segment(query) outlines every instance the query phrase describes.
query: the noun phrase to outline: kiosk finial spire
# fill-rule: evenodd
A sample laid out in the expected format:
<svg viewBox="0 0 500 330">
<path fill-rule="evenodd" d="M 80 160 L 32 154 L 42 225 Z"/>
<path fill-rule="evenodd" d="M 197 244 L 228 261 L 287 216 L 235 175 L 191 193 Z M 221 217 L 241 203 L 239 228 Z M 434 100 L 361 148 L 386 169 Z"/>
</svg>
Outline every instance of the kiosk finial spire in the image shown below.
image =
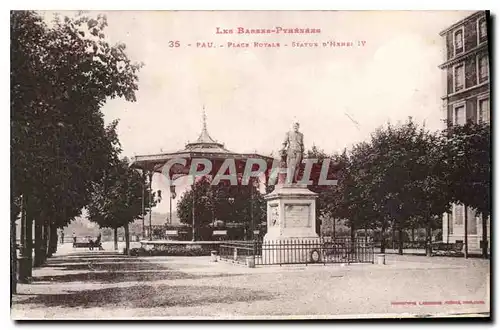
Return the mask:
<svg viewBox="0 0 500 330">
<path fill-rule="evenodd" d="M 203 104 L 202 117 L 202 122 L 203 126 L 202 129 L 203 131 L 207 131 L 206 118 L 206 114 L 205 107 Z"/>
</svg>

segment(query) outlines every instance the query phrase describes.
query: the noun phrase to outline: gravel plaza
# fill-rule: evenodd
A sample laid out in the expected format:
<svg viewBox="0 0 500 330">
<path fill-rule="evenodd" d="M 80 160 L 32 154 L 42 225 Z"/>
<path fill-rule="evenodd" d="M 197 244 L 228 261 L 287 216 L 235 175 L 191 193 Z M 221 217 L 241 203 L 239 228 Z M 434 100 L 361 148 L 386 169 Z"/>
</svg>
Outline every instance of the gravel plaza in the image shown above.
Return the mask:
<svg viewBox="0 0 500 330">
<path fill-rule="evenodd" d="M 33 271 L 33 283 L 20 285 L 18 295 L 14 297 L 11 315 L 13 319 L 134 319 L 138 318 L 157 319 L 243 319 L 276 318 L 280 319 L 301 318 L 363 318 L 467 315 L 489 316 L 489 301 L 490 263 L 486 260 L 461 258 L 387 255 L 386 265 L 356 264 L 267 266 L 252 268 L 225 262 L 211 262 L 210 257 L 127 257 L 112 251 L 112 244 L 106 242 L 104 251 L 73 250 L 68 243 L 44 266 Z"/>
<path fill-rule="evenodd" d="M 10 10 L 10 320 L 249 320 L 470 318 L 482 321 L 491 321 L 492 218 L 491 61 L 491 10 L 330 10 L 88 10 L 82 11 Z"/>
</svg>

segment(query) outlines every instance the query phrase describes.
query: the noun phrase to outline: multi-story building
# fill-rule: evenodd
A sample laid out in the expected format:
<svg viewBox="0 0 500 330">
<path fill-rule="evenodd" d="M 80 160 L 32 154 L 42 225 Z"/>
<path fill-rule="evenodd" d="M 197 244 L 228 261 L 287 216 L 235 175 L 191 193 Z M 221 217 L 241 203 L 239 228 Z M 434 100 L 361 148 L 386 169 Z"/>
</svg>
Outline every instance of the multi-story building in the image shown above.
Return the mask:
<svg viewBox="0 0 500 330">
<path fill-rule="evenodd" d="M 440 33 L 445 42 L 445 62 L 439 66 L 446 78 L 446 95 L 442 97 L 448 125 L 463 125 L 469 120 L 476 122 L 490 122 L 490 81 L 489 58 L 488 27 L 488 13 L 480 10 L 447 28 Z M 463 205 L 454 205 L 450 213 L 443 216 L 443 241 L 449 242 L 464 241 L 464 229 L 465 209 Z M 467 208 L 468 228 L 468 238 L 469 252 L 479 251 L 482 239 L 482 227 L 481 218 L 476 216 L 475 211 Z M 490 232 L 488 219 L 488 242 Z"/>
</svg>

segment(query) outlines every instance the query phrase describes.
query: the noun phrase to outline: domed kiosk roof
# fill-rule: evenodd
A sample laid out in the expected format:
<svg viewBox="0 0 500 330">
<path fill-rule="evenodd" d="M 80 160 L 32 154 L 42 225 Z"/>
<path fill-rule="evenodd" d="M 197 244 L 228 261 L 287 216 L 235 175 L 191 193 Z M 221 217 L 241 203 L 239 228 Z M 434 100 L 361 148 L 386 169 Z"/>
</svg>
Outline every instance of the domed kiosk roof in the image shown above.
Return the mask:
<svg viewBox="0 0 500 330">
<path fill-rule="evenodd" d="M 216 152 L 220 152 L 224 153 L 225 152 L 230 153 L 230 151 L 225 148 L 223 144 L 218 142 L 212 138 L 208 132 L 207 128 L 206 119 L 206 114 L 203 110 L 203 125 L 202 130 L 197 140 L 194 142 L 186 144 L 185 150 L 205 152 L 209 151 Z"/>
<path fill-rule="evenodd" d="M 273 157 L 258 154 L 238 153 L 233 152 L 225 148 L 224 144 L 219 142 L 212 138 L 208 132 L 206 120 L 206 115 L 203 108 L 203 120 L 202 129 L 200 134 L 196 141 L 192 142 L 188 142 L 182 150 L 171 152 L 146 155 L 138 155 L 132 158 L 131 167 L 149 171 L 161 172 L 164 164 L 171 159 L 180 158 L 186 159 L 190 163 L 191 159 L 198 158 L 203 158 L 211 160 L 213 162 L 219 162 L 229 158 L 232 158 L 239 163 L 245 163 L 248 158 L 258 158 L 266 160 L 266 162 L 270 163 L 274 160 Z"/>
</svg>

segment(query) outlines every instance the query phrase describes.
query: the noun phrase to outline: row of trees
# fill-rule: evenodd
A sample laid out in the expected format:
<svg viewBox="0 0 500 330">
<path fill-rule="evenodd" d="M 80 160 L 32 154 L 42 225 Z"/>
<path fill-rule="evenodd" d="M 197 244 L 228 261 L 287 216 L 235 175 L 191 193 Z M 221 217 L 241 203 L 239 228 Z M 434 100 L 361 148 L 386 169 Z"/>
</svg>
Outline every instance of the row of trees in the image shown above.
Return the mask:
<svg viewBox="0 0 500 330">
<path fill-rule="evenodd" d="M 106 40 L 104 33 L 107 23 L 105 15 L 94 18 L 80 15 L 73 19 L 55 17 L 51 25 L 46 24 L 38 13 L 27 11 L 12 11 L 11 16 L 11 214 L 11 292 L 16 293 L 16 222 L 21 221 L 21 242 L 23 261 L 21 279 L 27 281 L 31 275 L 32 266 L 39 266 L 57 250 L 57 232 L 88 207 L 91 219 L 104 227 L 122 226 L 138 217 L 142 211 L 136 197 L 142 195 L 143 177 L 129 169 L 125 160 L 118 159 L 121 151 L 116 131 L 118 121 L 106 126 L 101 109 L 107 100 L 114 98 L 123 98 L 128 101 L 135 101 L 140 64 L 134 63 L 126 56 L 124 44 L 110 45 Z M 32 261 L 32 249 L 36 253 Z"/>
<path fill-rule="evenodd" d="M 123 227 L 125 232 L 125 241 L 126 245 L 125 249 L 128 255 L 130 248 L 130 241 L 129 224 L 134 221 L 146 215 L 155 205 L 154 193 L 148 187 L 144 173 L 140 173 L 129 167 L 128 159 L 124 158 L 115 164 L 110 164 L 107 172 L 99 181 L 93 182 L 90 200 L 86 207 L 89 220 L 97 223 L 102 228 L 112 228 L 114 231 L 114 248 L 117 249 L 118 241 L 118 228 Z"/>
<path fill-rule="evenodd" d="M 356 229 L 373 229 L 381 232 L 382 248 L 385 249 L 384 234 L 389 228 L 397 231 L 401 243 L 405 231 L 414 228 L 427 228 L 427 241 L 430 242 L 432 229 L 440 227 L 443 214 L 449 212 L 453 203 L 462 204 L 475 210 L 477 215 L 482 217 L 483 235 L 483 242 L 487 241 L 487 222 L 491 212 L 490 189 L 490 125 L 470 122 L 463 126 L 451 126 L 440 132 L 430 132 L 424 127 L 419 127 L 410 118 L 406 123 L 395 126 L 390 124 L 372 134 L 370 141 L 359 143 L 348 152 L 332 156 L 343 168 L 338 172 L 339 185 L 329 188 L 320 188 L 319 213 L 333 218 L 344 219 L 350 227 L 353 236 Z M 483 244 L 483 256 L 487 258 L 487 245 Z M 308 156 L 314 156 L 323 152 L 313 151 Z M 399 243 L 399 254 L 404 247 Z"/>
<path fill-rule="evenodd" d="M 22 258 L 28 260 L 23 278 L 31 276 L 31 267 L 40 265 L 57 249 L 57 232 L 87 208 L 91 219 L 103 227 L 125 227 L 153 206 L 152 192 L 143 188 L 146 176 L 131 170 L 126 159 L 120 159 L 121 150 L 116 131 L 118 121 L 105 126 L 101 109 L 107 100 L 118 97 L 133 102 L 138 88 L 138 74 L 141 64 L 134 63 L 126 56 L 124 44 L 109 45 L 104 34 L 107 23 L 105 16 L 94 18 L 80 15 L 73 19 L 56 17 L 49 27 L 36 12 L 13 11 L 11 17 L 11 292 L 16 292 L 16 222 L 21 221 Z M 309 151 L 308 157 L 332 157 L 341 168 L 338 173 L 339 186 L 310 188 L 319 193 L 318 215 L 344 219 L 354 232 L 356 228 L 369 228 L 384 231 L 391 227 L 401 234 L 405 229 L 419 226 L 431 229 L 438 225 L 442 214 L 449 211 L 451 203 L 460 203 L 477 211 L 483 218 L 483 241 L 486 241 L 486 220 L 490 213 L 490 125 L 468 123 L 464 126 L 456 126 L 439 133 L 432 133 L 410 121 L 402 125 L 388 126 L 375 132 L 370 141 L 361 143 L 341 154 L 329 155 L 315 148 Z M 259 192 L 252 186 L 227 187 L 223 189 L 199 181 L 193 191 L 186 193 L 178 206 L 181 221 L 192 223 L 191 204 L 195 199 L 196 221 L 203 225 L 215 219 L 260 223 L 265 217 L 265 203 Z M 32 250 L 36 255 L 32 263 Z M 484 256 L 488 248 L 484 245 Z"/>
<path fill-rule="evenodd" d="M 390 230 L 399 234 L 399 253 L 403 254 L 403 236 L 408 229 L 426 228 L 428 244 L 432 238 L 432 230 L 441 228 L 443 214 L 449 212 L 453 204 L 462 204 L 475 210 L 482 219 L 483 242 L 487 242 L 487 222 L 491 212 L 490 195 L 490 124 L 477 124 L 470 122 L 463 126 L 451 126 L 440 132 L 432 132 L 415 124 L 410 118 L 405 124 L 388 125 L 374 132 L 369 141 L 359 143 L 340 154 L 330 155 L 315 147 L 308 151 L 306 157 L 322 160 L 331 157 L 333 166 L 337 171 L 338 186 L 309 186 L 311 190 L 319 194 L 316 207 L 317 217 L 342 219 L 350 228 L 351 235 L 355 235 L 357 229 L 368 229 L 380 233 L 381 245 L 384 252 L 386 232 Z M 265 219 L 265 202 L 258 190 L 251 186 L 237 186 L 226 188 L 210 186 L 208 180 L 202 180 L 195 185 L 195 189 L 184 194 L 178 206 L 178 211 L 181 221 L 191 225 L 192 219 L 191 209 L 194 192 L 196 207 L 195 219 L 200 227 L 217 219 L 224 219 L 249 225 L 252 218 L 260 223 Z M 483 255 L 487 258 L 487 244 L 483 244 Z M 270 192 L 274 187 L 267 187 Z"/>
</svg>

